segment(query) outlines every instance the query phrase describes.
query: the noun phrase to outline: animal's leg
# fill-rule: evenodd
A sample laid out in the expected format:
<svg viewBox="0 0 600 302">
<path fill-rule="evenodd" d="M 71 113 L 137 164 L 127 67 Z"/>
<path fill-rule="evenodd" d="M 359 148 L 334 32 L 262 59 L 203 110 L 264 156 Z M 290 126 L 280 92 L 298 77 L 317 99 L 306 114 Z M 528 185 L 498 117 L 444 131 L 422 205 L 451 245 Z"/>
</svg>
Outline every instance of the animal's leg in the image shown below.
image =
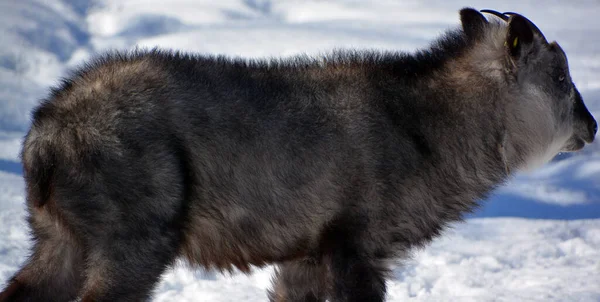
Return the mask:
<svg viewBox="0 0 600 302">
<path fill-rule="evenodd" d="M 81 231 L 86 248 L 85 281 L 80 295 L 83 301 L 143 301 L 149 299 L 162 274 L 174 261 L 179 253 L 185 222 L 189 214 L 187 211 L 184 180 L 186 173 L 176 151 L 162 148 L 165 144 L 155 142 L 150 149 L 138 150 L 139 154 L 133 152 L 133 147 L 123 150 L 119 156 L 108 152 L 92 157 L 93 161 L 84 163 L 90 172 L 79 177 L 86 183 L 81 187 L 66 181 L 62 185 L 72 195 L 85 196 L 86 203 L 70 203 L 64 207 L 78 220 L 77 229 Z"/>
<path fill-rule="evenodd" d="M 273 281 L 273 288 L 269 293 L 270 302 L 324 302 L 326 298 L 330 285 L 328 281 L 327 271 L 325 266 L 315 261 L 302 260 L 298 261 L 289 262 L 279 265 Z"/>
<path fill-rule="evenodd" d="M 57 222 L 52 220 L 45 208 L 35 210 L 30 220 L 34 236 L 34 244 L 31 255 L 24 266 L 12 277 L 7 286 L 0 294 L 0 302 L 17 301 L 70 301 L 75 299 L 82 285 L 83 257 L 83 250 L 76 240 Z"/>
<path fill-rule="evenodd" d="M 381 248 L 375 248 L 381 245 L 366 231 L 369 220 L 348 216 L 336 222 L 324 233 L 322 245 L 324 262 L 328 265 L 332 282 L 332 290 L 329 298 L 334 302 L 367 301 L 373 302 L 384 301 L 386 290 L 385 278 L 387 270 L 384 264 L 384 260 L 381 255 L 385 254 Z"/>
<path fill-rule="evenodd" d="M 384 301 L 386 291 L 385 278 L 386 270 L 379 260 L 372 259 L 366 255 L 361 255 L 355 251 L 348 250 L 346 251 L 341 251 L 333 256 L 331 266 L 331 271 L 333 278 L 333 282 L 332 301 L 338 302 L 361 301 Z"/>
<path fill-rule="evenodd" d="M 86 272 L 86 278 L 82 294 L 82 301 L 86 302 L 95 301 L 144 301 L 149 299 L 153 289 L 159 281 L 162 274 L 173 262 L 176 258 L 178 249 L 177 234 L 169 229 L 164 230 L 162 224 L 158 223 L 154 226 L 147 225 L 139 226 L 130 225 L 127 229 L 122 228 L 119 232 L 90 244 L 90 251 L 86 260 L 87 267 Z"/>
</svg>

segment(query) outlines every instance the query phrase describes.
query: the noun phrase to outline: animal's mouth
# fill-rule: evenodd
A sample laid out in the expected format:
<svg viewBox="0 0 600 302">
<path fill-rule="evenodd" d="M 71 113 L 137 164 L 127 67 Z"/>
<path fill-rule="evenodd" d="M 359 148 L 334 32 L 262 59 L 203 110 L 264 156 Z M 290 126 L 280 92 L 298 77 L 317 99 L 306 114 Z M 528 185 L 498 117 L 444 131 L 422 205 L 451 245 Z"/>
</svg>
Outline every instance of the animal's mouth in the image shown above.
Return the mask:
<svg viewBox="0 0 600 302">
<path fill-rule="evenodd" d="M 565 147 L 563 151 L 566 152 L 574 152 L 583 149 L 586 144 L 586 143 L 590 143 L 593 141 L 593 137 L 592 139 L 583 139 L 577 136 L 570 139 L 568 143 Z"/>
<path fill-rule="evenodd" d="M 586 141 L 584 142 L 589 144 L 593 142 L 595 137 L 593 136 L 595 135 L 591 135 L 587 137 L 582 140 Z"/>
</svg>

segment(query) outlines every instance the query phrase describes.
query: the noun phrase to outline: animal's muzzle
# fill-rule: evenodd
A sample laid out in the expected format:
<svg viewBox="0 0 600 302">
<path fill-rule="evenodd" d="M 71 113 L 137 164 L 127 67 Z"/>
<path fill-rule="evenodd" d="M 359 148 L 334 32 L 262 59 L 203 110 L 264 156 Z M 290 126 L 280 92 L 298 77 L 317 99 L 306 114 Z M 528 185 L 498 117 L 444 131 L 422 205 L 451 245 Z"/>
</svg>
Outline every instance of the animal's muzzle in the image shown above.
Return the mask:
<svg viewBox="0 0 600 302">
<path fill-rule="evenodd" d="M 590 112 L 586 107 L 581 96 L 581 95 L 577 89 L 575 89 L 575 106 L 574 111 L 575 115 L 575 119 L 578 120 L 576 128 L 576 133 L 579 132 L 579 138 L 583 140 L 587 143 L 591 143 L 594 141 L 598 128 L 597 122 L 593 116 Z"/>
<path fill-rule="evenodd" d="M 598 129 L 598 127 L 597 123 L 595 119 L 591 118 L 591 122 L 589 124 L 589 131 L 590 133 L 589 140 L 586 139 L 586 142 L 589 143 L 593 142 Z"/>
</svg>

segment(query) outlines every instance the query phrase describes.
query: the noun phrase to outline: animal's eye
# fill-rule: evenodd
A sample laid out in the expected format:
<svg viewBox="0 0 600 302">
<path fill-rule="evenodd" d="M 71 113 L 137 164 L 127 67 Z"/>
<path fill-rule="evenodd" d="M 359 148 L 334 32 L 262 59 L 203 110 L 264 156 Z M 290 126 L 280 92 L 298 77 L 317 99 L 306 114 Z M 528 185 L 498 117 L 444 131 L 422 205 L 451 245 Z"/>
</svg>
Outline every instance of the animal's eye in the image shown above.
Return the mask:
<svg viewBox="0 0 600 302">
<path fill-rule="evenodd" d="M 560 75 L 558 79 L 559 82 L 563 82 L 565 79 L 565 75 L 563 74 L 564 75 Z"/>
</svg>

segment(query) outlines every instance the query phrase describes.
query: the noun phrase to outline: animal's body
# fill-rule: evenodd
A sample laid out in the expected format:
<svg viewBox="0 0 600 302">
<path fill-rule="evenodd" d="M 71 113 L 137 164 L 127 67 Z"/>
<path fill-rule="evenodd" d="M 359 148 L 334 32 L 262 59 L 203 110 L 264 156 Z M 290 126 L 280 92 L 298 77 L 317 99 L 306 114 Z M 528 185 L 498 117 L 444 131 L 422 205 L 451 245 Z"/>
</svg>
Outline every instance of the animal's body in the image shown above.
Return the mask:
<svg viewBox="0 0 600 302">
<path fill-rule="evenodd" d="M 35 242 L 30 259 L 0 294 L 0 301 L 66 301 L 81 297 L 83 301 L 136 301 L 147 298 L 164 270 L 180 256 L 193 266 L 226 270 L 237 268 L 248 273 L 250 265 L 279 264 L 270 298 L 274 301 L 383 301 L 385 294 L 385 261 L 404 256 L 412 247 L 425 245 L 449 223 L 457 221 L 514 171 L 548 160 L 559 151 L 576 151 L 595 138 L 595 124 L 569 76 L 566 58 L 557 43 L 547 43 L 531 22 L 517 14 L 507 21 L 488 22 L 478 11 L 467 9 L 461 11 L 462 28 L 448 33 L 426 49 L 415 54 L 372 52 L 340 52 L 326 58 L 252 62 L 158 51 L 108 55 L 79 70 L 34 111 L 32 127 L 24 143 L 22 156 L 26 180 L 29 220 Z"/>
</svg>

